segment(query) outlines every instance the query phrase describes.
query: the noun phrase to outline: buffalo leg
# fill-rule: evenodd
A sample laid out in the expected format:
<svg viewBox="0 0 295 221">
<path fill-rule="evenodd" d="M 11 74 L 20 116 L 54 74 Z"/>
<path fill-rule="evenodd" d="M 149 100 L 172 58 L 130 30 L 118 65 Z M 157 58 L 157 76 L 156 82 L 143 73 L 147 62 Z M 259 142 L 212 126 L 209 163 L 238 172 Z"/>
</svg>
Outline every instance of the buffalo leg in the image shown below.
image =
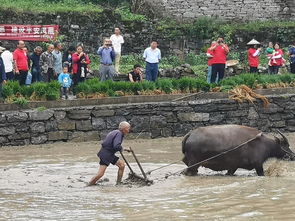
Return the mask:
<svg viewBox="0 0 295 221">
<path fill-rule="evenodd" d="M 261 164 L 259 167 L 258 165 L 255 169 L 258 176 L 264 176 L 264 172 L 263 167 Z"/>
<path fill-rule="evenodd" d="M 232 168 L 234 169 L 229 169 L 226 174 L 226 175 L 233 176 L 237 169 L 238 168 Z"/>
</svg>

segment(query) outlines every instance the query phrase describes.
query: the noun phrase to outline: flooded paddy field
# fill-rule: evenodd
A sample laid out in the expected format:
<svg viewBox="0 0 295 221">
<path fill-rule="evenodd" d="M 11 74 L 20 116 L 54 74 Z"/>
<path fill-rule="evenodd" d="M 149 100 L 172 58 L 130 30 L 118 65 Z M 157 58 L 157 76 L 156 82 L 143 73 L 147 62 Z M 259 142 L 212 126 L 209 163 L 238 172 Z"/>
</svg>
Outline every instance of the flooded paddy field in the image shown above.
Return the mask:
<svg viewBox="0 0 295 221">
<path fill-rule="evenodd" d="M 96 154 L 100 147 L 99 142 L 87 142 L 85 143 L 57 143 L 45 145 L 20 147 L 6 147 L 0 148 L 0 220 L 100 220 L 160 220 L 295 220 L 295 162 L 279 161 L 271 160 L 264 165 L 265 169 L 270 168 L 267 172 L 268 176 L 258 177 L 254 171 L 248 171 L 239 169 L 234 177 L 224 176 L 225 172 L 216 172 L 200 167 L 200 176 L 190 177 L 180 175 L 164 178 L 167 173 L 182 170 L 185 166 L 182 162 L 152 173 L 149 178 L 154 180 L 154 184 L 150 186 L 133 186 L 127 185 L 115 186 L 117 167 L 111 166 L 107 169 L 105 177 L 110 181 L 100 183 L 96 186 L 86 187 L 86 184 L 97 171 L 99 164 Z M 145 140 L 125 140 L 124 146 L 133 148 L 145 171 L 151 170 L 182 158 L 181 147 L 181 138 L 166 138 L 168 139 Z M 131 154 L 125 153 L 136 173 L 141 174 Z M 295 149 L 295 134 L 289 134 L 288 137 L 291 145 L 291 149 Z M 127 167 L 124 178 L 126 179 L 129 171 Z"/>
</svg>

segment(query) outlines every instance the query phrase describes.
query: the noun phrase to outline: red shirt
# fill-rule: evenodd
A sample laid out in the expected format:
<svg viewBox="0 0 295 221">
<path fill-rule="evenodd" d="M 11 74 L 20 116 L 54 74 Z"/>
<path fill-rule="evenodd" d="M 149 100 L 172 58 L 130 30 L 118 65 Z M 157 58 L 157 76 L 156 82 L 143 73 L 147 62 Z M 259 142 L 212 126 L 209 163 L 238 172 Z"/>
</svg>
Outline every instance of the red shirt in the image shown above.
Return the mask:
<svg viewBox="0 0 295 221">
<path fill-rule="evenodd" d="M 14 59 L 17 65 L 17 69 L 21 71 L 27 71 L 29 70 L 28 63 L 28 58 L 27 56 L 22 49 L 17 48 L 13 53 L 13 61 Z"/>
<path fill-rule="evenodd" d="M 283 61 L 283 54 L 284 54 L 282 50 L 280 49 L 276 49 L 274 55 L 271 56 L 270 62 L 271 66 L 282 66 L 284 62 Z M 280 58 L 272 59 L 272 57 L 280 55 L 282 56 Z"/>
<path fill-rule="evenodd" d="M 226 59 L 228 52 L 226 52 L 225 47 L 228 48 L 228 46 L 227 45 L 223 46 L 219 45 L 213 50 L 213 53 L 212 64 L 226 64 Z"/>
<path fill-rule="evenodd" d="M 257 50 L 253 48 L 250 48 L 248 51 L 248 62 L 250 67 L 258 67 L 259 65 L 259 57 L 258 55 L 254 57 L 254 55 Z"/>
<path fill-rule="evenodd" d="M 208 66 L 212 66 L 212 61 L 213 57 L 208 57 Z M 210 50 L 210 48 L 209 48 L 206 53 L 207 54 L 209 54 L 213 56 L 213 52 L 214 51 Z"/>
<path fill-rule="evenodd" d="M 77 74 L 78 72 L 78 64 L 80 61 L 79 55 L 76 53 L 75 52 L 72 56 L 72 70 L 73 74 Z M 90 60 L 88 56 L 84 53 L 85 58 L 85 62 L 88 66 L 90 64 Z"/>
</svg>

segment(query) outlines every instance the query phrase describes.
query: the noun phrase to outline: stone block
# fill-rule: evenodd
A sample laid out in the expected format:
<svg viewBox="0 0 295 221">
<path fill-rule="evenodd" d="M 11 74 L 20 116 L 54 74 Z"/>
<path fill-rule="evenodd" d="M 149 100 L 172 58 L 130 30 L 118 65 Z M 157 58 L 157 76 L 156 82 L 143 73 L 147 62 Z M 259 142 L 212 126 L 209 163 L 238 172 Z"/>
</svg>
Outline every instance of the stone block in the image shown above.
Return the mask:
<svg viewBox="0 0 295 221">
<path fill-rule="evenodd" d="M 42 122 L 35 122 L 30 125 L 31 132 L 36 133 L 41 133 L 45 132 L 45 124 Z"/>
<path fill-rule="evenodd" d="M 30 120 L 35 121 L 46 121 L 50 119 L 54 115 L 54 111 L 52 110 L 46 110 L 42 111 L 34 110 L 36 111 L 29 112 L 29 114 Z"/>
<path fill-rule="evenodd" d="M 167 123 L 166 118 L 164 116 L 160 115 L 161 116 L 152 116 L 150 119 L 150 125 L 151 131 L 152 131 L 157 128 L 162 128 L 166 127 Z"/>
<path fill-rule="evenodd" d="M 290 126 L 295 126 L 295 119 L 290 119 L 292 120 L 287 120 L 287 125 Z"/>
<path fill-rule="evenodd" d="M 114 129 L 118 128 L 118 127 L 120 123 L 120 122 L 125 121 L 126 121 L 126 118 L 122 116 L 114 116 L 112 117 L 107 117 L 107 128 L 110 129 Z"/>
<path fill-rule="evenodd" d="M 30 127 L 29 129 L 28 123 L 29 125 L 28 121 L 26 122 L 14 123 L 15 129 L 16 127 L 16 132 L 24 132 L 29 131 Z"/>
<path fill-rule="evenodd" d="M 11 126 L 7 126 L 9 127 L 0 127 L 0 135 L 3 136 L 7 135 L 11 135 L 15 133 L 15 127 Z"/>
<path fill-rule="evenodd" d="M 133 116 L 131 120 L 130 121 L 131 127 L 131 131 L 136 133 L 137 132 L 145 131 L 149 131 L 150 125 L 150 118 L 146 116 Z"/>
<path fill-rule="evenodd" d="M 47 140 L 48 140 L 46 135 L 40 135 L 42 136 L 32 137 L 31 138 L 31 143 L 34 144 L 42 144 L 47 142 Z"/>
<path fill-rule="evenodd" d="M 48 135 L 48 140 L 51 141 L 55 141 L 64 140 L 64 141 L 68 140 L 69 133 L 66 131 L 52 131 L 54 132 L 49 132 Z"/>
<path fill-rule="evenodd" d="M 163 117 L 164 115 L 166 117 L 166 121 L 169 123 L 176 123 L 178 120 L 176 114 L 175 114 L 172 112 L 166 112 L 168 113 L 163 113 Z"/>
<path fill-rule="evenodd" d="M 10 113 L 6 115 L 8 123 L 9 122 L 22 122 L 27 120 L 28 118 L 28 117 L 27 113 L 21 112 L 13 112 L 11 113 Z"/>
<path fill-rule="evenodd" d="M 6 116 L 2 113 L 0 113 L 0 123 L 5 123 L 6 121 Z"/>
<path fill-rule="evenodd" d="M 65 118 L 66 116 L 66 112 L 64 111 L 55 111 L 54 114 L 55 119 L 57 120 L 61 120 Z"/>
<path fill-rule="evenodd" d="M 19 140 L 26 139 L 31 137 L 31 134 L 27 132 L 23 133 L 16 133 L 8 136 L 8 139 L 11 140 Z"/>
<path fill-rule="evenodd" d="M 219 124 L 223 122 L 226 118 L 225 115 L 221 114 L 217 112 L 215 113 L 210 113 L 210 121 L 209 119 L 210 124 Z"/>
<path fill-rule="evenodd" d="M 87 131 L 92 130 L 92 127 L 91 120 L 80 120 L 82 121 L 77 121 L 76 124 L 76 129 L 79 131 Z"/>
<path fill-rule="evenodd" d="M 7 142 L 8 142 L 7 138 L 5 137 L 0 137 L 0 145 L 2 145 L 6 143 Z"/>
<path fill-rule="evenodd" d="M 46 121 L 45 130 L 48 131 L 56 131 L 57 129 L 57 122 L 55 121 L 48 121 L 47 123 Z"/>
<path fill-rule="evenodd" d="M 209 113 L 197 113 L 191 112 L 189 113 L 178 113 L 178 118 L 180 121 L 187 122 L 200 122 L 209 121 L 209 115 L 210 117 Z"/>
<path fill-rule="evenodd" d="M 93 116 L 97 118 L 102 117 L 108 117 L 113 116 L 115 115 L 115 111 L 113 110 L 93 110 L 92 113 Z"/>
<path fill-rule="evenodd" d="M 71 119 L 76 120 L 85 120 L 90 119 L 91 110 L 86 110 L 80 109 L 82 110 L 70 110 L 67 116 Z"/>
<path fill-rule="evenodd" d="M 259 119 L 259 115 L 255 109 L 254 107 L 250 107 L 249 110 L 248 115 L 248 119 L 251 120 Z"/>
<path fill-rule="evenodd" d="M 78 142 L 95 141 L 100 140 L 100 135 L 98 131 L 94 131 L 84 132 L 78 131 L 80 132 L 73 132 L 69 139 L 73 142 Z"/>
<path fill-rule="evenodd" d="M 176 136 L 183 136 L 193 129 L 195 129 L 195 127 L 194 127 L 190 124 L 182 123 L 178 123 L 176 124 L 175 124 L 173 128 L 174 128 L 175 137 Z"/>
<path fill-rule="evenodd" d="M 95 130 L 101 130 L 106 129 L 106 123 L 104 119 L 102 118 L 92 118 L 92 128 Z"/>
<path fill-rule="evenodd" d="M 58 123 L 58 129 L 61 130 L 65 130 L 69 131 L 77 129 L 76 128 L 76 122 L 74 121 L 69 120 L 65 119 L 59 122 Z"/>
<path fill-rule="evenodd" d="M 272 127 L 281 128 L 286 126 L 286 122 L 284 121 L 274 121 L 276 122 L 271 122 L 270 126 Z"/>
</svg>

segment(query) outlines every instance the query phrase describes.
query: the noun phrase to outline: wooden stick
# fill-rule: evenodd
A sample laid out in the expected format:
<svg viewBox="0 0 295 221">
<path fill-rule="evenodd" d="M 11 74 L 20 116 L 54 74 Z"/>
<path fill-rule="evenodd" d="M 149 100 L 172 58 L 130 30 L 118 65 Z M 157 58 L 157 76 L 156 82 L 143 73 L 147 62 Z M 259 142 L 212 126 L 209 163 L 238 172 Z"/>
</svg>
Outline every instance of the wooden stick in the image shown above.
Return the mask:
<svg viewBox="0 0 295 221">
<path fill-rule="evenodd" d="M 145 180 L 147 180 L 147 178 L 146 174 L 143 169 L 139 161 L 134 152 L 132 148 L 130 146 L 130 150 L 138 165 Z"/>
<path fill-rule="evenodd" d="M 121 150 L 120 153 L 125 162 L 128 167 L 130 171 L 133 175 L 135 174 L 133 170 L 127 160 Z"/>
</svg>

